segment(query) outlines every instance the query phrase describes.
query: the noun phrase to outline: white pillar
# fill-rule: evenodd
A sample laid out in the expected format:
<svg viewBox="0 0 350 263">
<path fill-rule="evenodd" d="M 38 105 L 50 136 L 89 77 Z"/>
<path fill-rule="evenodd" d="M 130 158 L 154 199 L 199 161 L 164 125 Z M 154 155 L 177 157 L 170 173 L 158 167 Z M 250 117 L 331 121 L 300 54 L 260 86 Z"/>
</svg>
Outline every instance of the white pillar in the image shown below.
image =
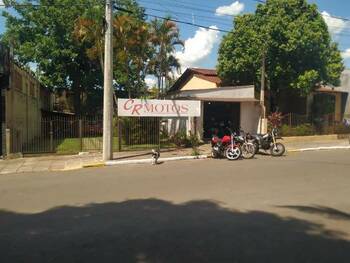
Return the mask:
<svg viewBox="0 0 350 263">
<path fill-rule="evenodd" d="M 103 117 L 103 161 L 111 160 L 113 157 L 112 141 L 113 111 L 113 65 L 113 45 L 112 41 L 113 33 L 113 26 L 112 19 L 113 15 L 112 6 L 112 0 L 106 0 L 106 15 L 107 29 L 105 33 L 105 50 L 104 73 L 104 94 Z"/>
</svg>

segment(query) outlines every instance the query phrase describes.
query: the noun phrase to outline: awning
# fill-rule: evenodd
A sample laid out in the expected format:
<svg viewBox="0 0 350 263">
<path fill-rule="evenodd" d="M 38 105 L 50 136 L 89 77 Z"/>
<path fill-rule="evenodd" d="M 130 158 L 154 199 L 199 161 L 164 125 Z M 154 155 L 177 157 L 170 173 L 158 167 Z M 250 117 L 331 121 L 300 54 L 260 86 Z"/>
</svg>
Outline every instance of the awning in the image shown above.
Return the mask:
<svg viewBox="0 0 350 263">
<path fill-rule="evenodd" d="M 240 86 L 222 87 L 210 89 L 196 90 L 191 90 L 181 91 L 171 96 L 174 99 L 196 99 L 204 101 L 212 101 L 235 102 L 244 102 L 248 101 L 253 102 L 258 101 L 255 96 L 255 90 L 253 84 L 248 86 Z"/>
</svg>

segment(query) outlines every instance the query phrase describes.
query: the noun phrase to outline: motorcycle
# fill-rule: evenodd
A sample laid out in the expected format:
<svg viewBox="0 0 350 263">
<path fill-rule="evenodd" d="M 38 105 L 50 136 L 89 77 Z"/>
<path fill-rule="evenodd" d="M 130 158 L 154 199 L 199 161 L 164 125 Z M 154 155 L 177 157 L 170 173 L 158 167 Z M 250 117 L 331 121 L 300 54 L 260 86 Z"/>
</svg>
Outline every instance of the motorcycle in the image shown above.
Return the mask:
<svg viewBox="0 0 350 263">
<path fill-rule="evenodd" d="M 251 138 L 251 136 L 249 133 L 245 133 L 241 128 L 240 130 L 240 134 L 235 136 L 236 141 L 240 144 L 241 149 L 242 153 L 242 157 L 245 159 L 250 159 L 254 157 L 256 153 L 256 151 L 255 144 L 249 141 L 249 138 Z"/>
<path fill-rule="evenodd" d="M 269 132 L 263 135 L 264 134 L 259 134 L 251 137 L 249 141 L 253 143 L 255 146 L 255 150 L 257 154 L 261 148 L 262 149 L 266 151 L 269 150 L 272 156 L 276 157 L 278 156 L 282 156 L 285 152 L 285 146 L 281 143 L 277 142 L 276 143 L 277 139 L 282 139 L 279 135 L 278 137 L 278 132 L 277 128 L 273 128 L 272 131 Z"/>
<path fill-rule="evenodd" d="M 221 140 L 217 135 L 213 135 L 211 141 L 212 151 L 211 153 L 213 158 L 225 157 L 229 160 L 236 160 L 240 158 L 242 153 L 241 151 L 240 144 L 238 144 L 235 140 L 235 136 L 232 132 L 230 133 L 232 134 L 223 136 Z"/>
</svg>

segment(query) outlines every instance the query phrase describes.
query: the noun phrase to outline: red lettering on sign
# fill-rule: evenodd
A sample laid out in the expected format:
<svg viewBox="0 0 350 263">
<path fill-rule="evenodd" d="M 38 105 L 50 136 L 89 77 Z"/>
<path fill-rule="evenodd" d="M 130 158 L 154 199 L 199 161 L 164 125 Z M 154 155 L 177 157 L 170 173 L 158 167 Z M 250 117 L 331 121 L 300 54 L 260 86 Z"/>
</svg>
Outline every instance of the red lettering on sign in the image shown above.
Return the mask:
<svg viewBox="0 0 350 263">
<path fill-rule="evenodd" d="M 134 100 L 132 99 L 127 100 L 124 104 L 124 109 L 126 110 L 130 110 L 132 107 L 133 102 L 134 104 Z M 131 106 L 129 107 L 126 106 L 129 104 L 131 104 Z"/>
<path fill-rule="evenodd" d="M 157 104 L 155 107 L 155 111 L 159 113 L 163 113 L 164 111 L 164 105 L 160 104 Z"/>
<path fill-rule="evenodd" d="M 132 114 L 133 116 L 135 112 L 136 114 L 139 115 L 140 115 L 139 110 L 142 109 L 142 104 L 138 104 L 134 105 L 131 115 Z"/>
<path fill-rule="evenodd" d="M 167 104 L 166 105 L 166 112 L 169 113 L 169 106 L 171 105 Z"/>
<path fill-rule="evenodd" d="M 147 112 L 152 112 L 153 114 L 154 109 L 154 105 L 152 104 L 147 103 L 143 105 L 145 106 Z"/>
<path fill-rule="evenodd" d="M 182 112 L 183 113 L 187 113 L 189 111 L 188 106 L 184 104 L 184 105 L 181 106 Z"/>
</svg>

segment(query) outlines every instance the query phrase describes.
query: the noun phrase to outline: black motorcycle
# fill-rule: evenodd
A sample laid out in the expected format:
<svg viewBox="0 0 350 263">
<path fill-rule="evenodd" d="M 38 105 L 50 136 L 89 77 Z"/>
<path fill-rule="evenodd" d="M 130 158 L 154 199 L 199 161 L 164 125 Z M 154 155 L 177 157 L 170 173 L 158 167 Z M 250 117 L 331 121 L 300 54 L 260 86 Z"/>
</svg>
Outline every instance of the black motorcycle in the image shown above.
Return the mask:
<svg viewBox="0 0 350 263">
<path fill-rule="evenodd" d="M 277 142 L 277 139 L 282 139 L 279 135 L 278 137 L 278 132 L 277 128 L 273 128 L 272 131 L 271 131 L 266 134 L 262 134 L 254 135 L 250 137 L 250 140 L 255 146 L 256 153 L 258 153 L 260 149 L 267 151 L 269 150 L 272 156 L 282 156 L 285 152 L 285 146 L 281 143 Z"/>
</svg>

